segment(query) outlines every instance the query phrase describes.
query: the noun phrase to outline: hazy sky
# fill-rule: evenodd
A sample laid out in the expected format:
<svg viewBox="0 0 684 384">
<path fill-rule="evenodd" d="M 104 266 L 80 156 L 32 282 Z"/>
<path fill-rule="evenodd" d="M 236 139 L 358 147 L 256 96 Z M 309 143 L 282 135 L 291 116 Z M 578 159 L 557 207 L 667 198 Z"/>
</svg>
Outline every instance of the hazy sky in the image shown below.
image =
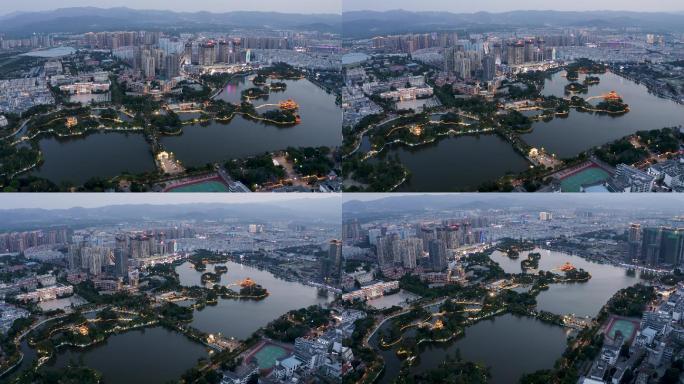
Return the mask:
<svg viewBox="0 0 684 384">
<path fill-rule="evenodd" d="M 467 0 L 364 0 L 343 0 L 343 11 L 362 10 L 375 10 L 380 11 L 398 9 L 402 9 L 414 11 L 441 11 L 470 13 L 482 11 L 495 12 L 502 12 L 514 10 L 552 10 L 575 11 L 598 10 L 621 10 L 654 12 L 659 11 L 684 11 L 684 0 L 655 0 L 651 1 L 637 0 L 582 0 L 560 1 L 538 0 L 481 0 L 477 1 Z"/>
<path fill-rule="evenodd" d="M 138 9 L 157 9 L 194 12 L 203 11 L 221 12 L 242 10 L 255 11 L 272 11 L 290 13 L 340 13 L 341 5 L 341 0 L 258 0 L 254 1 L 242 0 L 119 0 L 109 0 L 105 1 L 97 0 L 0 0 L 0 14 L 5 14 L 17 11 L 26 11 L 49 10 L 60 8 L 90 6 L 105 8 L 118 7 L 126 7 Z"/>
<path fill-rule="evenodd" d="M 616 194 L 572 193 L 550 194 L 533 194 L 523 193 L 519 194 L 501 193 L 342 193 L 342 202 L 355 201 L 372 201 L 380 199 L 402 196 L 451 196 L 456 201 L 460 203 L 479 201 L 485 202 L 505 198 L 511 201 L 517 200 L 522 203 L 532 203 L 542 199 L 546 202 L 558 203 L 560 207 L 567 207 L 576 202 L 580 203 L 605 204 L 614 203 L 623 204 L 627 207 L 646 207 L 655 202 L 668 204 L 680 212 L 684 206 L 684 194 L 675 193 L 667 194 L 653 194 L 649 193 L 641 194 L 618 193 Z"/>
<path fill-rule="evenodd" d="M 194 203 L 274 203 L 297 199 L 310 199 L 333 198 L 334 195 L 326 194 L 282 194 L 260 193 L 241 194 L 235 193 L 164 193 L 124 194 L 102 193 L 46 193 L 42 194 L 24 193 L 5 193 L 0 195 L 0 209 L 30 208 L 59 209 L 77 207 L 91 208 L 110 205 L 129 204 L 151 204 L 160 205 Z M 286 202 L 281 205 L 286 207 Z"/>
</svg>

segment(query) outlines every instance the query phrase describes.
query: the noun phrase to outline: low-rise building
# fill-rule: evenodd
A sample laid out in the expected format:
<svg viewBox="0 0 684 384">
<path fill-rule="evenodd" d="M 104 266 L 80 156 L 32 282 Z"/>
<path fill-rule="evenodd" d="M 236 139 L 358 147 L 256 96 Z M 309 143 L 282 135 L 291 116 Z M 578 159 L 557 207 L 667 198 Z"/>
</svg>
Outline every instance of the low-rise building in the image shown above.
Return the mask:
<svg viewBox="0 0 684 384">
<path fill-rule="evenodd" d="M 23 294 L 16 295 L 17 300 L 26 302 L 30 301 L 34 302 L 38 302 L 52 300 L 56 299 L 60 297 L 64 297 L 73 294 L 73 286 L 69 285 L 55 285 L 55 286 L 44 288 L 39 288 L 34 291 Z"/>
<path fill-rule="evenodd" d="M 237 367 L 235 371 L 224 371 L 222 381 L 221 379 L 221 384 L 247 384 L 252 377 L 259 374 L 258 367 L 252 364 L 244 364 Z"/>
<path fill-rule="evenodd" d="M 634 167 L 624 164 L 619 164 L 616 168 L 615 176 L 607 181 L 607 188 L 612 192 L 652 192 L 655 182 L 655 177 L 646 172 L 640 170 Z"/>
<path fill-rule="evenodd" d="M 15 320 L 28 317 L 30 314 L 28 311 L 0 301 L 0 333 L 6 333 L 10 329 Z"/>
<path fill-rule="evenodd" d="M 678 158 L 651 165 L 647 170 L 647 173 L 655 177 L 657 181 L 662 182 L 662 184 L 670 188 L 679 187 L 682 183 L 682 178 L 684 175 L 684 157 L 680 157 Z"/>
<path fill-rule="evenodd" d="M 384 99 L 389 99 L 397 101 L 413 100 L 421 98 L 427 98 L 433 96 L 433 89 L 430 87 L 411 87 L 409 88 L 402 88 L 392 91 L 384 92 L 380 94 L 380 97 Z"/>
<path fill-rule="evenodd" d="M 302 361 L 297 358 L 293 355 L 292 355 L 283 359 L 276 360 L 276 365 L 273 374 L 280 380 L 286 380 L 292 377 L 297 369 L 302 365 Z"/>
<path fill-rule="evenodd" d="M 348 301 L 352 301 L 358 299 L 365 300 L 377 298 L 383 296 L 387 292 L 393 291 L 399 289 L 399 282 L 395 280 L 396 281 L 385 282 L 381 282 L 363 287 L 361 289 L 342 295 L 342 300 Z"/>
</svg>

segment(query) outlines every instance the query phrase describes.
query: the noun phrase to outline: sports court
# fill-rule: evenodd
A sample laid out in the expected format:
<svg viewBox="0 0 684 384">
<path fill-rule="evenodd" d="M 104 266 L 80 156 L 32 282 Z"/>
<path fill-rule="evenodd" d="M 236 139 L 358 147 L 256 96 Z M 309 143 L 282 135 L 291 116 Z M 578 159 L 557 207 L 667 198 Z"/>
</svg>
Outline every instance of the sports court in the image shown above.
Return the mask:
<svg viewBox="0 0 684 384">
<path fill-rule="evenodd" d="M 265 344 L 265 345 L 252 355 L 252 356 L 256 361 L 260 369 L 269 369 L 274 367 L 277 359 L 280 359 L 287 356 L 288 352 L 283 348 L 279 346 L 271 344 Z"/>
<path fill-rule="evenodd" d="M 215 180 L 209 180 L 200 182 L 181 185 L 177 187 L 171 187 L 167 192 L 228 192 L 227 186 L 223 183 L 219 181 Z"/>
<path fill-rule="evenodd" d="M 561 180 L 561 192 L 580 192 L 581 185 L 593 183 L 605 180 L 610 177 L 609 173 L 599 167 L 593 166 L 582 170 L 575 173 L 562 179 Z"/>
<path fill-rule="evenodd" d="M 620 331 L 626 341 L 631 340 L 636 332 L 638 323 L 632 320 L 625 319 L 613 317 L 611 319 L 606 332 L 607 338 L 614 339 L 617 332 Z"/>
</svg>

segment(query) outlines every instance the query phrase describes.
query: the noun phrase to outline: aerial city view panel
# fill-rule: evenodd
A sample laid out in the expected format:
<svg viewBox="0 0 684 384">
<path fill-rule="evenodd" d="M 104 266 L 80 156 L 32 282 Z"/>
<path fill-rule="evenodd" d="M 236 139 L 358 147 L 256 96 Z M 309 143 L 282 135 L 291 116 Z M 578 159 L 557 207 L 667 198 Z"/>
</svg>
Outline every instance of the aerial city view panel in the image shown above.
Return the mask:
<svg viewBox="0 0 684 384">
<path fill-rule="evenodd" d="M 293 377 L 300 382 L 336 383 L 351 369 L 355 355 L 348 342 L 362 313 L 339 302 L 342 246 L 341 240 L 341 200 L 338 194 L 191 194 L 169 194 L 162 202 L 157 194 L 145 194 L 119 200 L 110 194 L 4 195 L 0 199 L 0 329 L 0 383 L 110 383 L 133 384 L 168 383 L 292 383 Z"/>
<path fill-rule="evenodd" d="M 256 4 L 244 0 L 227 2 L 207 0 L 185 4 L 158 0 L 101 2 L 85 0 L 24 2 L 12 0 L 4 1 L 0 13 L 0 189 L 11 192 L 36 191 L 275 192 L 333 192 L 341 190 L 338 149 L 341 143 L 340 4 L 336 1 L 292 1 L 285 5 L 270 0 Z"/>
<path fill-rule="evenodd" d="M 681 194 L 632 194 L 608 195 L 565 194 L 344 194 L 342 238 L 343 270 L 341 278 L 341 304 L 362 313 L 352 336 L 352 351 L 359 362 L 349 374 L 355 383 L 468 383 L 523 384 L 680 383 L 683 374 L 682 313 L 684 306 L 684 276 L 681 271 L 684 254 L 684 199 Z"/>
<path fill-rule="evenodd" d="M 684 111 L 684 5 L 678 0 L 633 1 L 577 0 L 570 2 L 485 0 L 474 2 L 429 0 L 418 2 L 404 0 L 370 2 L 358 0 L 343 0 L 343 151 L 344 191 L 391 192 L 515 191 L 520 192 L 684 192 L 684 164 L 682 160 Z"/>
</svg>

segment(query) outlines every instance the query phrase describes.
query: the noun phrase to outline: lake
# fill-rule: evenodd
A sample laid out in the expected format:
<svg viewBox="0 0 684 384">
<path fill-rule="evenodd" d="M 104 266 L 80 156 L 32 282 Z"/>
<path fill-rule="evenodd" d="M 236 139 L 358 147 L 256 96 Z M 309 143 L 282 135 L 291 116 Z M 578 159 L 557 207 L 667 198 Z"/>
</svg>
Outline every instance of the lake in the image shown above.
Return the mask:
<svg viewBox="0 0 684 384">
<path fill-rule="evenodd" d="M 62 139 L 53 136 L 40 139 L 39 144 L 45 162 L 38 168 L 29 173 L 32 175 L 48 179 L 56 183 L 67 182 L 81 184 L 93 177 L 111 178 L 127 171 L 135 174 L 156 170 L 149 145 L 141 133 L 114 133 L 96 132 L 80 137 Z"/>
<path fill-rule="evenodd" d="M 343 55 L 341 59 L 343 65 L 347 65 L 360 63 L 365 61 L 371 58 L 372 57 L 368 55 L 363 53 L 356 52 L 354 53 L 350 53 Z"/>
<path fill-rule="evenodd" d="M 220 333 L 224 336 L 246 339 L 256 330 L 289 311 L 314 305 L 327 303 L 328 298 L 320 296 L 316 288 L 296 282 L 286 281 L 278 278 L 269 272 L 234 262 L 228 262 L 220 265 L 228 266 L 228 272 L 221 276 L 221 284 L 232 284 L 248 277 L 268 290 L 270 295 L 265 299 L 260 301 L 244 300 L 232 300 L 220 299 L 216 306 L 208 306 L 200 311 L 195 311 L 192 326 L 208 333 Z M 183 286 L 201 285 L 201 276 L 203 272 L 196 271 L 188 261 L 176 268 Z M 213 265 L 207 265 L 207 271 L 213 272 Z M 235 285 L 232 289 L 239 290 Z"/>
<path fill-rule="evenodd" d="M 36 57 L 43 58 L 56 58 L 70 55 L 76 52 L 75 48 L 69 47 L 56 47 L 52 48 L 43 50 L 32 51 L 27 53 L 22 54 L 22 56 Z"/>
<path fill-rule="evenodd" d="M 546 250 L 538 248 L 529 252 L 539 252 L 542 256 L 539 262 L 539 270 L 552 271 L 567 262 L 590 273 L 592 277 L 587 283 L 559 284 L 551 284 L 549 289 L 540 293 L 537 297 L 537 308 L 559 314 L 569 314 L 573 313 L 580 316 L 595 316 L 603 305 L 619 290 L 633 285 L 641 281 L 638 277 L 627 276 L 626 269 L 608 264 L 601 264 L 589 261 L 581 257 L 565 253 Z M 508 273 L 521 273 L 520 261 L 526 259 L 528 252 L 521 252 L 518 259 L 511 259 L 499 251 L 495 251 L 490 257 L 495 261 Z"/>
<path fill-rule="evenodd" d="M 71 362 L 82 361 L 85 366 L 92 368 L 102 373 L 104 381 L 108 383 L 121 383 L 134 384 L 175 382 L 185 371 L 195 366 L 198 359 L 208 357 L 207 347 L 195 342 L 176 332 L 158 327 L 130 331 L 122 334 L 111 336 L 105 343 L 84 349 L 69 348 L 60 350 L 55 359 L 47 365 L 47 369 L 61 368 L 67 366 Z"/>
<path fill-rule="evenodd" d="M 507 314 L 490 319 L 485 320 L 467 328 L 463 336 L 450 343 L 426 345 L 418 360 L 411 369 L 411 373 L 419 373 L 436 368 L 449 356 L 454 356 L 458 350 L 463 360 L 481 363 L 491 368 L 491 384 L 504 384 L 515 383 L 523 374 L 546 368 L 552 367 L 556 359 L 560 357 L 565 348 L 567 331 L 563 328 L 547 324 L 535 319 Z M 379 350 L 386 364 L 386 372 L 379 382 L 383 384 L 391 383 L 402 363 L 396 356 L 394 350 Z M 372 345 L 377 345 L 377 334 L 371 340 Z"/>
<path fill-rule="evenodd" d="M 462 136 L 442 139 L 435 143 L 415 148 L 396 146 L 384 152 L 388 157 L 398 155 L 402 163 L 411 173 L 411 179 L 400 186 L 396 191 L 409 192 L 442 192 L 464 190 L 477 190 L 478 186 L 485 182 L 495 180 L 509 172 L 518 173 L 527 169 L 528 165 L 527 161 L 515 151 L 509 143 L 496 135 L 481 135 L 479 136 Z"/>
<path fill-rule="evenodd" d="M 227 124 L 212 122 L 206 128 L 196 124 L 184 126 L 182 135 L 161 137 L 160 142 L 165 150 L 173 152 L 185 166 L 198 166 L 285 149 L 289 146 L 298 147 L 337 146 L 341 145 L 341 110 L 335 103 L 335 97 L 307 80 L 286 80 L 287 91 L 271 93 L 269 100 L 255 101 L 255 105 L 275 103 L 292 97 L 300 106 L 301 123 L 291 127 L 280 127 L 247 120 L 238 115 Z M 80 184 L 94 177 L 111 178 L 126 171 L 135 174 L 154 171 L 155 167 L 150 147 L 142 133 L 115 133 L 95 132 L 82 137 L 62 138 L 44 136 L 38 141 L 45 161 L 38 169 L 31 171 L 32 175 L 46 178 L 56 183 L 69 182 Z M 239 103 L 241 91 L 252 86 L 249 80 L 240 77 L 229 84 L 218 97 L 225 100 Z M 190 119 L 197 116 L 181 113 L 182 119 Z M 263 107 L 262 111 L 273 107 Z"/>
<path fill-rule="evenodd" d="M 615 90 L 630 107 L 630 113 L 616 117 L 578 112 L 572 109 L 567 118 L 555 118 L 549 122 L 538 121 L 533 124 L 533 131 L 521 136 L 525 141 L 534 147 L 545 149 L 561 158 L 569 158 L 593 147 L 607 143 L 641 130 L 651 130 L 684 124 L 684 106 L 649 93 L 646 87 L 607 71 L 607 74 L 593 75 L 601 78 L 600 83 L 589 87 L 589 92 L 581 97 L 598 96 Z M 542 94 L 564 97 L 564 86 L 569 83 L 564 76 L 565 72 L 559 72 L 552 75 L 551 79 L 546 80 Z M 584 76 L 580 75 L 580 82 Z"/>
<path fill-rule="evenodd" d="M 184 126 L 182 135 L 161 137 L 161 143 L 166 149 L 175 153 L 177 158 L 187 166 L 198 166 L 213 162 L 250 156 L 285 149 L 289 146 L 296 147 L 314 147 L 321 146 L 336 147 L 341 144 L 342 111 L 335 103 L 335 97 L 307 80 L 284 80 L 288 88 L 283 92 L 272 92 L 267 100 L 253 100 L 254 105 L 274 104 L 291 98 L 299 104 L 299 113 L 302 120 L 300 124 L 286 127 L 269 125 L 245 119 L 237 114 L 228 124 L 213 122 L 206 127 L 196 124 Z M 249 79 L 242 77 L 231 81 L 217 97 L 223 100 L 240 104 L 241 91 L 254 86 Z M 268 110 L 261 107 L 260 112 Z"/>
<path fill-rule="evenodd" d="M 426 345 L 412 371 L 416 374 L 436 367 L 449 355 L 454 355 L 458 350 L 464 360 L 483 363 L 491 368 L 491 383 L 504 384 L 517 382 L 523 374 L 550 368 L 566 348 L 566 340 L 570 330 L 557 326 L 551 325 L 529 317 L 518 317 L 511 314 L 504 314 L 475 324 L 466 328 L 465 335 L 450 343 Z M 539 263 L 539 270 L 551 271 L 568 262 L 591 273 L 592 277 L 587 283 L 552 284 L 549 289 L 540 293 L 537 297 L 537 310 L 544 310 L 563 315 L 573 313 L 580 316 L 595 316 L 603 305 L 619 290 L 640 282 L 640 278 L 627 276 L 625 269 L 608 264 L 601 264 L 588 261 L 578 256 L 536 248 L 532 252 L 540 252 L 542 256 Z M 386 370 L 379 383 L 391 383 L 401 367 L 401 362 L 396 356 L 394 350 L 380 350 L 377 346 L 379 332 L 371 338 L 371 342 L 382 356 L 386 364 Z M 530 252 L 521 252 L 519 259 L 511 259 L 499 251 L 494 251 L 490 258 L 495 261 L 508 273 L 521 273 L 520 262 Z M 384 329 L 390 325 L 389 320 L 380 329 Z M 523 288 L 516 288 L 517 292 L 527 291 Z M 430 308 L 433 312 L 439 308 Z"/>
</svg>

